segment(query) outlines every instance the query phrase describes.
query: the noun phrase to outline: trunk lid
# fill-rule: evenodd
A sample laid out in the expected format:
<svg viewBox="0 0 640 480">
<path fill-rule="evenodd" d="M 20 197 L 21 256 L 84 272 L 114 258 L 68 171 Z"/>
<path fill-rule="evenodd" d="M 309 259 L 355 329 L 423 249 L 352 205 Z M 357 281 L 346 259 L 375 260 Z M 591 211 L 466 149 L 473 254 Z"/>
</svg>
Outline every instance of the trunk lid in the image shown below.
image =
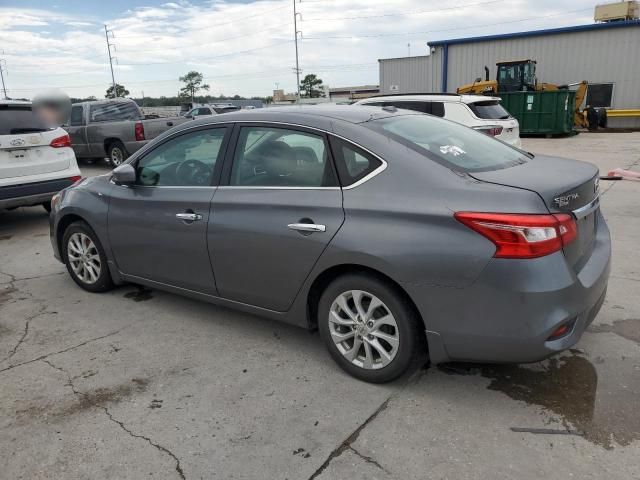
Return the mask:
<svg viewBox="0 0 640 480">
<path fill-rule="evenodd" d="M 578 238 L 564 249 L 566 258 L 576 271 L 579 271 L 592 252 L 597 226 L 599 207 L 594 208 L 585 215 L 578 210 L 595 202 L 599 194 L 598 170 L 594 165 L 580 161 L 541 156 L 536 156 L 522 164 L 504 169 L 481 172 L 473 172 L 469 175 L 480 181 L 533 191 L 540 196 L 550 213 L 571 213 L 576 219 L 578 230 Z"/>
</svg>

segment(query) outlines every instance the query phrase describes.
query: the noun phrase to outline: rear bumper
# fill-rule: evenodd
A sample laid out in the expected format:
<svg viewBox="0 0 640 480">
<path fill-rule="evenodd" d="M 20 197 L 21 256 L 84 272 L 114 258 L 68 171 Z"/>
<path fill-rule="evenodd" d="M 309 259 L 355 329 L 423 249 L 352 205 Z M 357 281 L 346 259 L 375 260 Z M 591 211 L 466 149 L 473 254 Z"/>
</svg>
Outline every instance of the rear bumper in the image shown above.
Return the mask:
<svg viewBox="0 0 640 480">
<path fill-rule="evenodd" d="M 73 183 L 69 178 L 53 180 L 0 187 L 0 209 L 37 205 L 51 200 L 54 195 L 61 190 L 69 186 Z"/>
<path fill-rule="evenodd" d="M 453 361 L 524 363 L 538 361 L 569 348 L 578 342 L 584 331 L 595 318 L 605 298 L 610 268 L 611 246 L 609 230 L 601 217 L 591 257 L 577 274 L 568 264 L 562 252 L 536 259 L 524 260 L 492 259 L 474 284 L 466 288 L 444 288 L 403 285 L 420 310 L 426 326 L 431 359 L 433 363 Z M 560 326 L 569 322 L 574 322 L 570 332 L 561 338 L 549 341 L 549 337 Z"/>
</svg>

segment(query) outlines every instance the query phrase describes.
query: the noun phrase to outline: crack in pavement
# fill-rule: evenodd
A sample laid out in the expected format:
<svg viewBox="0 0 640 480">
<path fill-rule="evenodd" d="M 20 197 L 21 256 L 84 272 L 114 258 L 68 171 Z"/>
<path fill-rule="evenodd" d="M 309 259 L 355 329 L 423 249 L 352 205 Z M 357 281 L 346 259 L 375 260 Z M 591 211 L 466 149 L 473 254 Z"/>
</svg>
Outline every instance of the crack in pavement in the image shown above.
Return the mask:
<svg viewBox="0 0 640 480">
<path fill-rule="evenodd" d="M 389 475 L 391 475 L 391 473 L 382 466 L 374 459 L 372 457 L 368 456 L 362 454 L 350 445 L 347 448 L 359 457 L 363 459 L 365 462 L 370 463 L 377 467 Z"/>
<path fill-rule="evenodd" d="M 50 273 L 35 276 L 16 278 L 15 275 L 0 271 L 0 275 L 4 275 L 10 277 L 10 281 L 0 282 L 0 285 L 12 284 L 12 283 L 37 279 L 53 276 L 62 275 L 68 272 L 65 271 Z"/>
<path fill-rule="evenodd" d="M 347 450 L 354 450 L 351 446 L 352 443 L 356 441 L 363 429 L 377 417 L 380 413 L 386 409 L 393 395 L 391 395 L 359 426 L 335 449 L 330 454 L 320 467 L 310 476 L 308 480 L 312 480 L 318 477 L 328 467 L 332 460 L 338 457 Z M 386 472 L 379 464 L 369 457 L 370 461 Z M 364 457 L 358 453 L 359 456 Z"/>
<path fill-rule="evenodd" d="M 327 458 L 317 470 L 310 476 L 308 480 L 313 480 L 323 473 L 332 461 L 346 451 L 350 450 L 368 463 L 375 465 L 386 473 L 390 475 L 392 474 L 382 466 L 373 458 L 362 454 L 351 446 L 358 438 L 361 432 L 383 412 L 388 406 L 391 400 L 402 392 L 406 387 L 419 381 L 425 373 L 426 369 L 421 369 L 413 374 L 399 390 L 392 394 L 360 425 L 336 448 L 331 452 Z"/>
<path fill-rule="evenodd" d="M 31 292 L 26 291 L 21 293 L 27 296 L 36 304 L 40 304 L 36 313 L 26 317 L 24 330 L 21 336 L 15 345 L 5 357 L 0 360 L 1 364 L 11 359 L 16 353 L 25 340 L 29 332 L 29 328 L 31 321 L 42 315 L 49 314 L 54 314 L 57 312 L 48 312 L 47 307 L 44 300 L 36 299 Z M 15 275 L 3 272 L 0 271 L 0 274 L 10 277 L 10 281 L 2 283 L 2 285 L 8 285 L 8 292 L 11 293 L 19 291 L 15 286 L 15 283 L 21 279 L 16 279 Z M 14 303 L 13 301 L 8 303 Z"/>
<path fill-rule="evenodd" d="M 123 422 L 115 418 L 106 406 L 97 403 L 96 406 L 103 410 L 111 422 L 118 424 L 121 429 L 128 433 L 132 437 L 142 439 L 158 450 L 172 457 L 176 464 L 175 469 L 181 479 L 186 480 L 186 478 L 179 459 L 175 454 L 165 447 L 152 441 L 149 437 L 135 433 L 125 426 Z M 43 362 L 55 369 L 65 374 L 68 380 L 65 386 L 69 386 L 74 394 L 75 395 L 80 397 L 87 398 L 87 394 L 78 390 L 73 382 L 73 378 L 68 371 L 54 364 L 46 359 L 42 359 Z"/>
<path fill-rule="evenodd" d="M 16 364 L 10 365 L 7 367 L 0 369 L 0 373 L 22 366 L 46 359 L 47 358 L 56 355 L 68 352 L 88 344 L 92 342 L 97 341 L 117 334 L 123 329 L 121 329 L 114 332 L 87 340 L 76 345 L 66 348 L 62 350 L 46 354 L 38 357 L 34 359 L 23 362 Z"/>
</svg>

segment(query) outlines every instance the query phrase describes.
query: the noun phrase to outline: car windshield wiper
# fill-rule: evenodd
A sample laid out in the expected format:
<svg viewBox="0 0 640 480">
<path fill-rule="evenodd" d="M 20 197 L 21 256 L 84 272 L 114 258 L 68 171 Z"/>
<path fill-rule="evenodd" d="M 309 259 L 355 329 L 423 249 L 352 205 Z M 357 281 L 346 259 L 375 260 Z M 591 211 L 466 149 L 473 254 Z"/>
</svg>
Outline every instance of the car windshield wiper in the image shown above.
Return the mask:
<svg viewBox="0 0 640 480">
<path fill-rule="evenodd" d="M 10 130 L 10 134 L 31 133 L 35 133 L 42 132 L 50 130 L 49 128 L 25 127 L 27 128 L 15 128 Z"/>
<path fill-rule="evenodd" d="M 507 119 L 511 118 L 511 115 L 504 115 L 506 116 L 501 116 L 500 119 Z"/>
</svg>

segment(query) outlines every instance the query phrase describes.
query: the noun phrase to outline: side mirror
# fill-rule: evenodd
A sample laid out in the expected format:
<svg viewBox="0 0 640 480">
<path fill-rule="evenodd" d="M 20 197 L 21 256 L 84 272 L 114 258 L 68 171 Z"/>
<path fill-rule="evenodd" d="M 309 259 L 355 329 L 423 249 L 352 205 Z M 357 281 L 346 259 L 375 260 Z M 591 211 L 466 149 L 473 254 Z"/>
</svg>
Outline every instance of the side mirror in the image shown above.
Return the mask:
<svg viewBox="0 0 640 480">
<path fill-rule="evenodd" d="M 477 83 L 482 81 L 482 78 L 481 77 L 477 77 L 475 80 L 476 84 Z"/>
<path fill-rule="evenodd" d="M 113 174 L 112 178 L 115 184 L 124 185 L 133 184 L 136 180 L 136 174 L 135 170 L 133 166 L 129 164 L 122 164 L 114 169 L 112 173 Z"/>
</svg>

